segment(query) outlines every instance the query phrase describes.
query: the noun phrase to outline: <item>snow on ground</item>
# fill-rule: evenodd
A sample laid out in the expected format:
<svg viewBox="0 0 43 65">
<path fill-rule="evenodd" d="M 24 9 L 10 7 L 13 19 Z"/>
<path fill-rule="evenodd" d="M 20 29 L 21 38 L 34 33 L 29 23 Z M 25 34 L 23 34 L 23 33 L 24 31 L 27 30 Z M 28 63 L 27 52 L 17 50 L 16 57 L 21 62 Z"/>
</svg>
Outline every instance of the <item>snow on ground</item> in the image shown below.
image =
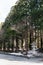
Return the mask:
<svg viewBox="0 0 43 65">
<path fill-rule="evenodd" d="M 26 59 L 28 58 L 19 57 L 8 55 L 0 54 L 0 65 L 33 65 L 31 64 L 36 65 L 36 64 L 39 65 L 43 65 L 43 58 L 32 58 Z"/>
<path fill-rule="evenodd" d="M 27 57 L 31 57 L 38 56 L 42 56 L 43 58 L 43 53 L 39 53 L 36 51 L 29 51 L 27 55 Z M 24 56 L 25 52 L 24 53 L 24 54 L 19 53 L 21 52 L 17 53 L 13 53 L 15 52 L 11 53 L 7 53 L 13 55 Z"/>
</svg>

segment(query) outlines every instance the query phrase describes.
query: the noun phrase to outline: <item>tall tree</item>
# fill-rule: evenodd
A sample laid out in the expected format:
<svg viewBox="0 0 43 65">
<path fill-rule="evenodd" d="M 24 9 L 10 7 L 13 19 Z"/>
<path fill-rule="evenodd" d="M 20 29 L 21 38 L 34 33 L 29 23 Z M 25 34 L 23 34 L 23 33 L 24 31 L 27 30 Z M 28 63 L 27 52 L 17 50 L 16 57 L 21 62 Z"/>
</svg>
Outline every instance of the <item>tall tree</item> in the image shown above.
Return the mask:
<svg viewBox="0 0 43 65">
<path fill-rule="evenodd" d="M 16 5 L 11 8 L 11 10 L 8 16 L 7 16 L 7 18 L 5 19 L 5 23 L 4 23 L 4 30 L 8 32 L 8 30 L 10 28 L 11 25 L 15 25 L 15 24 L 21 23 L 23 21 L 25 22 L 23 26 L 19 26 L 19 31 L 21 29 L 21 31 L 24 31 L 24 27 L 26 32 L 25 33 L 26 36 L 25 36 L 25 40 L 26 40 L 26 51 L 27 51 L 27 46 L 28 46 L 28 40 L 27 40 L 28 33 L 27 34 L 29 27 L 28 26 L 30 26 L 30 29 L 32 30 L 31 27 L 35 29 L 35 34 L 36 34 L 36 29 L 41 30 L 43 29 L 43 0 L 18 0 L 18 2 L 16 3 Z M 41 35 L 41 42 L 42 42 L 42 35 Z M 31 37 L 30 37 L 30 43 L 33 43 L 31 42 Z M 36 35 L 35 35 L 35 38 L 36 38 Z M 30 35 L 31 36 L 31 34 Z M 30 32 L 31 33 L 31 32 Z"/>
</svg>

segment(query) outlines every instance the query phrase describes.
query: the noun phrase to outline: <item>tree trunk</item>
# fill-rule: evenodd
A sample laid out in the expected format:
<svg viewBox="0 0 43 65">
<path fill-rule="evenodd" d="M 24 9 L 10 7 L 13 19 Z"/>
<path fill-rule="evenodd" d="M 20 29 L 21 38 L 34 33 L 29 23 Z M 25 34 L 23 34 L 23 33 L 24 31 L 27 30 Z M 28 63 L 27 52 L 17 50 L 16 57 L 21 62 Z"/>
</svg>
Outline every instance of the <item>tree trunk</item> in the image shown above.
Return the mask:
<svg viewBox="0 0 43 65">
<path fill-rule="evenodd" d="M 23 39 L 21 39 L 21 47 L 23 51 Z"/>
<path fill-rule="evenodd" d="M 25 34 L 25 44 L 26 54 L 27 56 L 28 50 L 28 31 L 26 29 Z"/>
<path fill-rule="evenodd" d="M 10 41 L 8 39 L 8 46 L 7 50 L 9 51 L 10 45 Z"/>
<path fill-rule="evenodd" d="M 32 49 L 31 44 L 32 43 L 31 36 L 31 31 L 30 34 L 30 42 L 29 46 L 30 50 Z"/>
<path fill-rule="evenodd" d="M 17 45 L 19 45 L 18 41 L 18 37 L 16 37 L 16 52 L 18 52 L 19 48 L 19 46 Z"/>
<path fill-rule="evenodd" d="M 4 39 L 3 45 L 3 49 L 5 52 L 5 41 Z"/>
<path fill-rule="evenodd" d="M 14 51 L 14 34 L 12 37 L 12 51 Z"/>
<path fill-rule="evenodd" d="M 21 53 L 23 53 L 23 39 L 21 39 Z"/>
</svg>

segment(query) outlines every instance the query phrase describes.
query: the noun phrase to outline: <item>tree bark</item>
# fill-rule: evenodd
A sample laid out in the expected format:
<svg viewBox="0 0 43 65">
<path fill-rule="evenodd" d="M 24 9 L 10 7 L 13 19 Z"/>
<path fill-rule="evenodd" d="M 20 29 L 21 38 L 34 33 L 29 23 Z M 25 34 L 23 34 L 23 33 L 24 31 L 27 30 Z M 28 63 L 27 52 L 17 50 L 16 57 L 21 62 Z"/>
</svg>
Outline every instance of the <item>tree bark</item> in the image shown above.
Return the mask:
<svg viewBox="0 0 43 65">
<path fill-rule="evenodd" d="M 16 37 L 16 52 L 18 52 L 19 48 L 19 46 L 17 45 L 19 45 L 18 41 L 18 37 Z"/>
</svg>

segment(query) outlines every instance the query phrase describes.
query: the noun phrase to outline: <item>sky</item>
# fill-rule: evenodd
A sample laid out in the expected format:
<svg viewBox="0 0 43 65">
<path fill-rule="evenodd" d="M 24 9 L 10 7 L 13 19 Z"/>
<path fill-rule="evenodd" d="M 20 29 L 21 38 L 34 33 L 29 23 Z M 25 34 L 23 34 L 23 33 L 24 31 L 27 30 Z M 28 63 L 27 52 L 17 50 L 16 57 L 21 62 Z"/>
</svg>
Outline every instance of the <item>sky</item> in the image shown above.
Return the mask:
<svg viewBox="0 0 43 65">
<path fill-rule="evenodd" d="M 8 13 L 9 13 L 12 6 L 15 5 L 15 4 L 17 0 L 0 0 L 0 22 L 4 22 L 6 17 L 7 17 Z"/>
</svg>

